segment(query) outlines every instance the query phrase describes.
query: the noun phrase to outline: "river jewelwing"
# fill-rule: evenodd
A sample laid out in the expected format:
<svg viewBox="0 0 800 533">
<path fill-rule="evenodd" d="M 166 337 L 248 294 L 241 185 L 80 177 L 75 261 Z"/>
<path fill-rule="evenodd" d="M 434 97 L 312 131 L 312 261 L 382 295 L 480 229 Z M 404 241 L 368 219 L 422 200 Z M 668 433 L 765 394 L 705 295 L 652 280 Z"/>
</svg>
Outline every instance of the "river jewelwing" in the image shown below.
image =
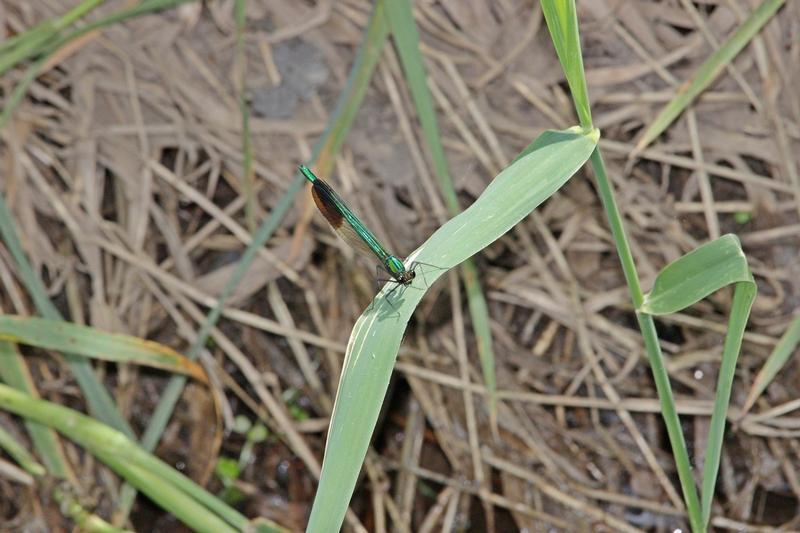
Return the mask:
<svg viewBox="0 0 800 533">
<path fill-rule="evenodd" d="M 323 180 L 315 175 L 308 167 L 301 165 L 298 169 L 312 185 L 312 196 L 318 209 L 338 235 L 353 248 L 368 257 L 376 256 L 386 271 L 399 286 L 409 286 L 415 278 L 414 263 L 408 270 L 404 265 L 402 260 L 387 251 L 373 234 L 348 207 L 338 194 Z"/>
</svg>

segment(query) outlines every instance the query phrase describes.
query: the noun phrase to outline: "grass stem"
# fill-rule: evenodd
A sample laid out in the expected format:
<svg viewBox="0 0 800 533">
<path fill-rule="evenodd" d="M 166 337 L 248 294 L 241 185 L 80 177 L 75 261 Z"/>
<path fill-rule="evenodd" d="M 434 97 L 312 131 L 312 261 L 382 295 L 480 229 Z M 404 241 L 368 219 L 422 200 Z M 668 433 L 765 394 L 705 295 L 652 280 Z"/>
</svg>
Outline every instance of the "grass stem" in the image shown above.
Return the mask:
<svg viewBox="0 0 800 533">
<path fill-rule="evenodd" d="M 705 531 L 698 494 L 694 481 L 687 449 L 668 375 L 659 343 L 653 315 L 637 312 L 636 316 L 644 341 L 660 402 L 664 421 L 673 453 L 692 530 L 697 533 Z M 598 146 L 590 157 L 599 192 L 634 305 L 638 309 L 643 301 L 643 294 L 628 240 L 624 230 L 622 219 L 614 198 L 613 187 L 606 173 Z"/>
</svg>

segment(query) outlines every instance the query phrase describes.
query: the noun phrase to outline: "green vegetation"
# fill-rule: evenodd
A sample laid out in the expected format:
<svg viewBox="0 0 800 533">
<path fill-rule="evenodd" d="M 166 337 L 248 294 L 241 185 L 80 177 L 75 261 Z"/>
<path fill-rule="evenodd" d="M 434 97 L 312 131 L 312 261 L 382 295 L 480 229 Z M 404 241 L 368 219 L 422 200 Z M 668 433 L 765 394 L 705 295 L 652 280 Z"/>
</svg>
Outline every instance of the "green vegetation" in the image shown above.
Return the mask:
<svg viewBox="0 0 800 533">
<path fill-rule="evenodd" d="M 566 184 L 588 162 L 593 172 L 653 373 L 692 531 L 708 530 L 735 368 L 756 287 L 738 238 L 727 234 L 695 249 L 661 269 L 648 293 L 642 286 L 600 148 L 600 133 L 592 121 L 574 1 L 541 0 L 547 26 L 569 86 L 579 125 L 542 134 L 496 177 L 473 204 L 462 212 L 452 183 L 419 44 L 419 36 L 409 0 L 377 0 L 347 84 L 324 132 L 314 147 L 311 158 L 319 175 L 328 175 L 352 125 L 387 40 L 391 39 L 397 50 L 450 219 L 407 258 L 421 264 L 413 290 L 403 291 L 400 303 L 386 301 L 389 287 L 383 289 L 353 327 L 333 412 L 319 486 L 308 527 L 309 531 L 330 531 L 343 521 L 366 454 L 406 327 L 413 312 L 435 280 L 460 265 L 492 415 L 496 419 L 497 405 L 492 344 L 486 300 L 476 267 L 470 258 L 498 239 Z M 239 87 L 244 163 L 242 186 L 251 241 L 184 357 L 164 346 L 121 335 L 114 335 L 64 321 L 26 257 L 5 199 L 0 196 L 0 235 L 41 318 L 0 316 L 0 409 L 24 417 L 41 465 L 9 434 L 0 431 L 0 445 L 29 475 L 41 480 L 46 473 L 77 485 L 76 476 L 65 457 L 58 434 L 80 445 L 149 498 L 198 531 L 242 531 L 255 525 L 262 531 L 281 531 L 283 527 L 265 520 L 249 521 L 231 506 L 243 497 L 235 485 L 255 446 L 268 437 L 265 425 L 239 421 L 247 443 L 239 458 L 220 457 L 215 470 L 224 488 L 216 498 L 152 454 L 190 377 L 203 380 L 206 374 L 196 361 L 202 349 L 215 346 L 210 336 L 224 308 L 258 252 L 281 224 L 305 181 L 299 172 L 261 225 L 257 227 L 248 108 L 243 87 Z M 715 396 L 699 492 L 695 480 L 656 329 L 655 317 L 680 311 L 730 285 L 734 292 Z M 78 38 L 124 20 L 174 7 L 186 1 L 144 0 L 132 8 L 80 26 L 80 22 L 103 2 L 87 0 L 59 19 L 35 27 L 0 44 L 0 74 L 24 64 L 28 66 L 0 115 L 0 127 L 4 127 L 48 60 Z M 93 373 L 91 359 L 146 365 L 174 373 L 139 443 L 131 428 L 119 412 L 111 395 Z M 767 0 L 668 105 L 642 137 L 639 148 L 647 146 L 716 78 L 784 2 Z M 93 416 L 39 399 L 18 343 L 63 353 Z M 790 356 L 800 340 L 800 321 L 796 321 L 773 352 L 750 394 L 745 411 L 751 407 Z M 236 2 L 236 54 L 244 81 L 245 5 Z M 113 528 L 71 502 L 64 513 L 101 531 Z M 136 492 L 129 487 L 121 492 L 117 522 L 125 522 Z M 304 422 L 310 415 L 291 398 L 284 398 L 295 421 Z M 736 213 L 735 220 L 742 225 L 750 220 L 750 213 Z M 61 488 L 53 490 L 54 497 L 67 501 Z"/>
</svg>

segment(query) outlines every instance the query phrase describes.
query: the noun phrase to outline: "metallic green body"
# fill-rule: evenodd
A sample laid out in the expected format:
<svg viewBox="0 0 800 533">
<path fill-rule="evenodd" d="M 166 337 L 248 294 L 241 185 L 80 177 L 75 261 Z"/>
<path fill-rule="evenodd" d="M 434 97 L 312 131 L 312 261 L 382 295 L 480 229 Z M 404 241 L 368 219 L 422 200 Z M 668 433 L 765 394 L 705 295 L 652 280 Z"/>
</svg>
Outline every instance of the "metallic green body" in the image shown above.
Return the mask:
<svg viewBox="0 0 800 533">
<path fill-rule="evenodd" d="M 414 279 L 414 272 L 406 269 L 401 259 L 389 253 L 380 243 L 372 233 L 347 206 L 334 190 L 323 180 L 314 175 L 312 171 L 306 166 L 300 166 L 300 171 L 313 186 L 312 190 L 318 207 L 335 231 L 347 242 L 356 249 L 362 252 L 374 254 L 380 261 L 384 268 L 396 282 L 407 285 Z"/>
</svg>

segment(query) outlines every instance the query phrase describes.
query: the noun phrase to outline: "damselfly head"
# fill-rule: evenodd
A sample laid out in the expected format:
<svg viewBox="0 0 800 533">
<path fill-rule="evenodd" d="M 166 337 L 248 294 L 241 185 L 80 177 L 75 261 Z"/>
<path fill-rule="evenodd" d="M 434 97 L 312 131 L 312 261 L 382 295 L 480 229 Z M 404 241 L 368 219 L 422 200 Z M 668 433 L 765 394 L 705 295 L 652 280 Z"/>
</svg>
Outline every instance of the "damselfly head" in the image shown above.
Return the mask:
<svg viewBox="0 0 800 533">
<path fill-rule="evenodd" d="M 401 284 L 405 286 L 410 285 L 415 278 L 416 274 L 413 270 L 406 270 L 397 276 L 397 281 Z"/>
</svg>

